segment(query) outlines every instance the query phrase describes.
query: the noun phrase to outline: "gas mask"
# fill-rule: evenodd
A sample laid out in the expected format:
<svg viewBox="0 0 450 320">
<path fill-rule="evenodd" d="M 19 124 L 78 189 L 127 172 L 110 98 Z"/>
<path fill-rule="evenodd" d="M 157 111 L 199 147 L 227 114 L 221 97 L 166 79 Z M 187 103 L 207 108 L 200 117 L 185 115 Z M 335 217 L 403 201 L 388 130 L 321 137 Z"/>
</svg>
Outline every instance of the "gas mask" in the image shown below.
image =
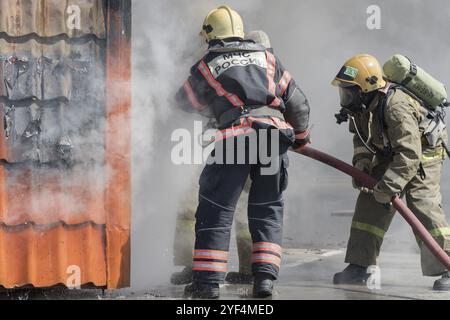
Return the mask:
<svg viewBox="0 0 450 320">
<path fill-rule="evenodd" d="M 347 110 L 351 113 L 356 113 L 363 112 L 366 108 L 364 102 L 364 96 L 361 91 L 361 89 L 357 86 L 352 86 L 348 87 L 339 87 L 340 103 L 342 108 Z"/>
<path fill-rule="evenodd" d="M 335 115 L 338 124 L 341 124 L 347 122 L 349 117 L 353 116 L 357 113 L 361 113 L 368 109 L 368 107 L 376 95 L 376 91 L 370 93 L 364 94 L 358 86 L 349 86 L 347 87 L 339 87 L 339 91 L 340 99 L 341 109 L 339 113 Z"/>
</svg>

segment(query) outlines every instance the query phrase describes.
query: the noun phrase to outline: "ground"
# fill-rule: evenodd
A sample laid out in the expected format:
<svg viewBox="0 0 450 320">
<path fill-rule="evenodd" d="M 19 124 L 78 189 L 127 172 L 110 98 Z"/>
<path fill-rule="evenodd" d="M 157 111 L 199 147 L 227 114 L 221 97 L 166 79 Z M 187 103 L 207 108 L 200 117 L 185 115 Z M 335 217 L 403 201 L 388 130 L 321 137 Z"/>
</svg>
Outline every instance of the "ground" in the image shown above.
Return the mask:
<svg viewBox="0 0 450 320">
<path fill-rule="evenodd" d="M 284 255 L 284 265 L 281 272 L 281 276 L 276 285 L 276 293 L 272 299 L 291 300 L 375 300 L 384 299 L 407 300 L 420 300 L 425 299 L 450 300 L 450 293 L 441 293 L 432 291 L 433 278 L 426 278 L 421 275 L 419 254 L 415 253 L 395 252 L 383 252 L 381 265 L 381 289 L 371 290 L 365 287 L 355 286 L 334 286 L 331 281 L 333 274 L 343 268 L 344 250 L 296 249 L 286 249 Z M 1 299 L 86 299 L 90 300 L 115 299 L 132 299 L 145 300 L 166 299 L 175 300 L 183 298 L 183 286 L 176 286 L 166 285 L 151 289 L 145 292 L 137 292 L 130 290 L 109 291 L 93 290 L 70 291 L 61 289 L 45 290 L 24 290 L 0 294 Z M 251 286 L 223 285 L 221 299 L 234 300 L 251 299 Z"/>
<path fill-rule="evenodd" d="M 398 252 L 384 253 L 381 265 L 381 290 L 371 290 L 365 287 L 355 286 L 334 286 L 331 281 L 334 273 L 344 268 L 344 250 L 313 250 L 289 249 L 285 251 L 284 265 L 281 272 L 281 276 L 276 286 L 276 293 L 273 299 L 290 300 L 356 300 L 367 299 L 371 300 L 382 299 L 398 299 L 402 300 L 429 299 L 437 299 L 450 300 L 450 293 L 433 292 L 432 287 L 434 279 L 422 277 L 420 266 L 419 254 Z M 225 285 L 222 289 L 222 299 L 250 299 L 251 286 L 243 286 Z M 154 291 L 159 296 L 163 296 L 172 299 L 178 299 L 182 298 L 183 287 L 171 287 L 167 286 Z"/>
</svg>

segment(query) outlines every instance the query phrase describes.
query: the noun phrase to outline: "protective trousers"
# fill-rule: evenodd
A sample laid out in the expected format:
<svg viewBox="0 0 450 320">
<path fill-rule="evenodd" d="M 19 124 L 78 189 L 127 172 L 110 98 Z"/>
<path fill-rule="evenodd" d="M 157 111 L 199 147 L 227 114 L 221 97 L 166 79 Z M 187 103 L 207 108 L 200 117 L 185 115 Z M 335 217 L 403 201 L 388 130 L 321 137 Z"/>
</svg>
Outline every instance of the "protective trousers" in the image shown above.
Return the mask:
<svg viewBox="0 0 450 320">
<path fill-rule="evenodd" d="M 347 250 L 346 262 L 366 267 L 376 265 L 384 237 L 391 223 L 395 213 L 395 209 L 377 203 L 372 195 L 365 193 L 361 193 L 358 198 L 352 225 L 350 238 Z M 443 163 L 442 160 L 423 166 L 425 175 L 418 173 L 405 188 L 403 195 L 406 199 L 408 206 L 446 252 L 450 252 L 450 229 L 445 217 L 441 203 L 442 199 L 440 190 L 441 174 Z M 421 252 L 421 256 L 423 275 L 428 276 L 438 276 L 446 271 L 445 267 L 438 261 L 434 257 L 422 242 L 416 236 Z M 389 162 L 383 162 L 374 167 L 371 175 L 379 180 L 383 175 Z"/>
<path fill-rule="evenodd" d="M 193 252 L 195 237 L 195 215 L 198 203 L 198 191 L 197 181 L 190 190 L 185 195 L 180 203 L 180 209 L 177 216 L 176 229 L 174 241 L 174 264 L 177 266 L 192 267 Z M 252 275 L 251 267 L 252 253 L 252 243 L 248 225 L 247 212 L 248 195 L 251 182 L 249 178 L 244 189 L 245 193 L 241 196 L 237 205 L 235 216 L 234 226 L 239 262 L 239 272 L 242 274 Z M 197 180 L 199 175 L 198 173 Z"/>
<path fill-rule="evenodd" d="M 200 178 L 199 205 L 196 214 L 196 238 L 193 262 L 194 280 L 199 282 L 220 283 L 224 281 L 227 271 L 228 255 L 231 229 L 236 205 L 249 176 L 251 180 L 248 204 L 248 221 L 253 244 L 252 263 L 252 274 L 263 272 L 272 275 L 275 280 L 278 276 L 281 263 L 281 254 L 283 214 L 283 191 L 287 188 L 288 178 L 287 173 L 288 163 L 287 152 L 289 144 L 280 143 L 279 148 L 272 154 L 270 163 L 264 165 L 258 153 L 257 161 L 253 163 L 248 156 L 253 149 L 247 143 L 245 147 L 246 159 L 243 165 L 235 160 L 221 164 L 216 162 L 206 166 Z M 243 149 L 235 143 L 234 152 Z M 229 152 L 229 148 L 225 148 L 224 159 Z M 211 155 L 217 156 L 218 146 Z M 269 167 L 274 168 L 270 170 L 264 170 Z M 270 145 L 266 150 L 271 150 Z M 270 175 L 268 171 L 273 171 Z"/>
</svg>

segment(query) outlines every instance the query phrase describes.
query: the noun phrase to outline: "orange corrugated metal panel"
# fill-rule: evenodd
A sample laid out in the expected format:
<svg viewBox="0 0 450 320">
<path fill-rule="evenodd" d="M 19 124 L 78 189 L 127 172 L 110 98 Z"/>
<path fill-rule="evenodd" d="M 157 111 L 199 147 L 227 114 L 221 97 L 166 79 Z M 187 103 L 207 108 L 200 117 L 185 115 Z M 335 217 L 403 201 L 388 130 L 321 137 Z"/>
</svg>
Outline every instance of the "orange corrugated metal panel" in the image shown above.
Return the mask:
<svg viewBox="0 0 450 320">
<path fill-rule="evenodd" d="M 29 222 L 44 225 L 60 222 L 71 225 L 83 223 L 87 221 L 102 224 L 106 224 L 105 197 L 104 199 L 105 180 L 96 176 L 100 173 L 91 173 L 78 169 L 73 172 L 67 172 L 61 169 L 34 168 L 30 165 L 26 165 L 10 167 L 3 165 L 0 168 L 0 222 L 10 226 L 20 225 Z"/>
<path fill-rule="evenodd" d="M 130 285 L 130 258 L 131 254 L 130 233 L 131 199 L 131 116 L 131 0 L 114 0 L 109 2 L 107 54 L 106 68 L 107 78 L 107 118 L 106 153 L 109 183 L 106 191 L 107 225 L 107 244 L 108 287 L 125 287 Z"/>
<path fill-rule="evenodd" d="M 98 287 L 106 286 L 105 230 L 103 226 L 97 226 L 90 224 L 85 224 L 78 226 L 57 226 L 50 229 L 41 229 L 32 225 L 10 228 L 0 226 L 0 284 L 7 288 L 11 288 L 29 285 L 40 287 L 47 287 L 59 284 L 66 285 L 73 272 L 73 267 L 78 268 L 82 284 L 91 283 Z"/>
<path fill-rule="evenodd" d="M 0 61 L 2 72 L 7 79 L 10 89 L 10 99 L 19 99 L 34 96 L 40 99 L 50 99 L 58 97 L 71 97 L 76 94 L 74 90 L 74 83 L 79 78 L 83 78 L 91 86 L 90 92 L 96 91 L 99 96 L 103 98 L 104 82 L 105 77 L 103 60 L 105 43 L 97 43 L 93 41 L 75 45 L 62 41 L 49 45 L 33 41 L 17 44 L 8 42 L 0 37 Z M 84 83 L 77 83 L 81 87 Z M 41 76 L 44 71 L 45 77 Z M 16 62 L 12 62 L 13 58 Z"/>
<path fill-rule="evenodd" d="M 33 40 L 28 41 L 24 43 L 16 43 L 10 42 L 0 37 L 0 55 L 8 57 L 12 55 L 20 57 L 32 57 L 39 58 L 43 56 L 47 57 L 51 59 L 62 60 L 62 58 L 81 57 L 89 57 L 100 56 L 102 52 L 98 52 L 104 47 L 106 41 L 103 40 L 99 41 L 87 41 L 74 44 L 64 41 L 56 41 L 55 43 L 49 44 L 44 43 Z"/>
<path fill-rule="evenodd" d="M 0 76 L 6 80 L 4 87 L 0 84 L 0 123 L 0 286 L 10 287 L 28 285 L 43 287 L 67 283 L 67 266 L 78 266 L 81 270 L 81 284 L 92 284 L 112 289 L 130 286 L 130 214 L 131 210 L 130 153 L 131 57 L 130 48 L 131 0 L 16 0 L 0 2 Z M 74 146 L 73 157 L 61 163 L 46 148 L 48 143 L 54 143 L 55 136 L 78 133 L 71 137 Z M 83 28 L 77 31 L 67 29 L 67 9 L 72 5 L 79 5 Z M 48 119 L 52 119 L 35 134 L 30 124 L 44 124 Z M 34 135 L 43 139 L 28 139 Z M 68 37 L 60 36 L 64 32 Z"/>
<path fill-rule="evenodd" d="M 0 32 L 5 32 L 8 36 L 15 37 L 26 36 L 32 34 L 36 34 L 41 37 L 49 37 L 61 35 L 66 35 L 71 38 L 87 35 L 94 35 L 99 38 L 105 38 L 105 23 L 103 5 L 103 1 L 93 0 L 3 0 L 0 3 Z"/>
<path fill-rule="evenodd" d="M 104 134 L 101 124 L 104 120 L 105 104 L 105 71 L 104 58 L 105 44 L 91 40 L 80 43 L 68 43 L 64 41 L 48 44 L 33 40 L 22 43 L 10 43 L 10 38 L 4 39 L 0 39 L 0 78 L 4 79 L 0 85 L 0 98 L 6 101 L 0 111 L 0 116 L 5 121 L 0 121 L 0 159 L 9 162 L 1 168 L 0 183 L 4 191 L 0 196 L 0 221 L 8 225 L 17 225 L 32 221 L 40 225 L 62 221 L 67 224 L 77 224 L 89 221 L 99 224 L 106 224 L 106 219 L 104 194 L 106 179 L 104 149 Z M 82 1 L 43 1 L 2 1 L 0 5 L 9 8 L 11 14 L 26 14 L 30 21 L 46 20 L 50 18 L 53 22 L 42 22 L 56 25 L 66 18 L 61 12 L 71 5 L 77 4 L 81 9 L 80 15 L 88 14 L 90 21 L 82 20 L 88 31 L 100 23 L 104 25 L 103 9 L 101 17 L 91 13 L 93 8 L 102 7 L 102 1 Z M 59 160 L 54 146 L 64 137 L 68 137 L 72 143 L 71 157 L 77 164 L 64 168 L 23 164 L 33 160 L 47 164 Z M 33 117 L 37 112 L 41 141 L 33 141 L 33 135 L 24 140 Z M 16 107 L 18 102 L 32 97 L 35 101 L 24 107 Z M 53 99 L 67 100 L 54 106 L 39 106 Z M 91 125 L 94 118 L 98 125 Z"/>
</svg>

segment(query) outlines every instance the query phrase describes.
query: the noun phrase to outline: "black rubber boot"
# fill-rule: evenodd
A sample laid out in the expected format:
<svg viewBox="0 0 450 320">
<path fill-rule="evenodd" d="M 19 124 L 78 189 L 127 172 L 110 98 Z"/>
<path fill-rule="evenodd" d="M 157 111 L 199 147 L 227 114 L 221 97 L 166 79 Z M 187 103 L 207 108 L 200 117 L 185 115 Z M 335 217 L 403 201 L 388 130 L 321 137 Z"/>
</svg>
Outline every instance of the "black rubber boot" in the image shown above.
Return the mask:
<svg viewBox="0 0 450 320">
<path fill-rule="evenodd" d="M 253 290 L 253 294 L 255 298 L 266 298 L 272 296 L 273 292 L 273 276 L 267 273 L 257 273 L 255 276 Z"/>
<path fill-rule="evenodd" d="M 365 285 L 367 280 L 371 276 L 367 272 L 367 268 L 357 265 L 351 264 L 345 269 L 339 273 L 335 274 L 334 279 L 334 284 L 339 285 L 343 284 L 354 285 Z"/>
<path fill-rule="evenodd" d="M 186 285 L 191 283 L 193 275 L 191 267 L 186 267 L 180 272 L 173 273 L 170 280 L 173 285 Z"/>
<path fill-rule="evenodd" d="M 252 284 L 253 282 L 253 275 L 240 273 L 236 272 L 229 272 L 226 277 L 225 281 L 231 284 Z"/>
<path fill-rule="evenodd" d="M 440 280 L 435 281 L 433 289 L 437 291 L 450 291 L 450 272 L 446 272 Z"/>
<path fill-rule="evenodd" d="M 215 283 L 209 283 L 193 282 L 193 283 L 185 287 L 185 289 L 184 293 L 186 298 L 203 299 L 218 299 L 220 296 L 220 291 L 219 284 Z"/>
</svg>

